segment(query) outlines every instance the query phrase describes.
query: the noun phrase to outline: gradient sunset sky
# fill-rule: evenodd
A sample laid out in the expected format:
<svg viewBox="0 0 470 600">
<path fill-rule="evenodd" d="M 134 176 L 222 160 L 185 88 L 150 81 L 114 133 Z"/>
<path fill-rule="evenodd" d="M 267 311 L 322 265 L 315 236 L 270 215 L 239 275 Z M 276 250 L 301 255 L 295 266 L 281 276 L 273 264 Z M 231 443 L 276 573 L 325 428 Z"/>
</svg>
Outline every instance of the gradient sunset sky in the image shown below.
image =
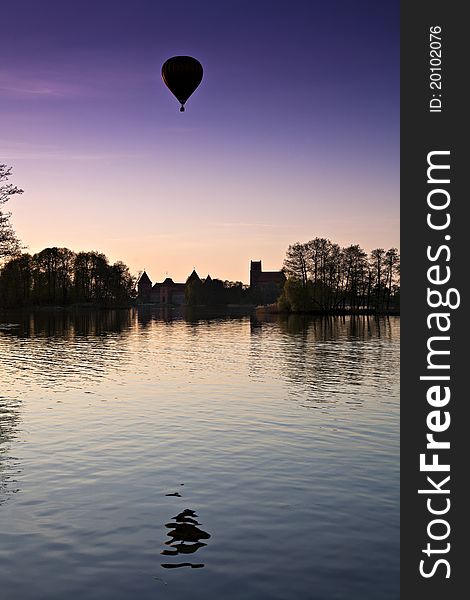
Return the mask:
<svg viewBox="0 0 470 600">
<path fill-rule="evenodd" d="M 167 274 L 182 282 L 195 266 L 199 274 L 248 282 L 249 259 L 262 259 L 265 270 L 281 268 L 287 245 L 321 236 L 344 245 L 358 243 L 366 250 L 399 245 L 399 1 L 231 0 L 139 0 L 131 1 L 105 0 L 16 0 L 3 6 L 0 50 L 0 161 L 14 167 L 11 182 L 25 189 L 24 195 L 8 203 L 15 229 L 31 254 L 47 246 L 65 246 L 73 250 L 100 250 L 112 260 L 123 260 L 135 274 L 145 267 L 153 281 L 162 280 Z M 181 114 L 178 103 L 161 81 L 161 64 L 172 55 L 192 55 L 204 66 L 204 79 Z"/>
</svg>

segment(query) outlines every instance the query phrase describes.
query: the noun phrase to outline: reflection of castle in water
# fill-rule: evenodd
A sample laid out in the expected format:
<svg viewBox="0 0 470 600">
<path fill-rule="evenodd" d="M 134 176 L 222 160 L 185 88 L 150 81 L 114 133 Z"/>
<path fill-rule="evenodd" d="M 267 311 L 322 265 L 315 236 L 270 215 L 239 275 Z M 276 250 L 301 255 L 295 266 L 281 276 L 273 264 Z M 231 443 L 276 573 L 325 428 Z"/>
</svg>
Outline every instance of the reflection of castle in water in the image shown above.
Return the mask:
<svg viewBox="0 0 470 600">
<path fill-rule="evenodd" d="M 186 509 L 171 519 L 175 521 L 164 525 L 171 530 L 167 534 L 171 539 L 164 543 L 170 548 L 162 550 L 161 554 L 165 556 L 173 556 L 193 554 L 206 545 L 202 540 L 211 538 L 210 534 L 199 528 L 200 523 L 196 519 L 197 515 L 194 510 Z M 162 568 L 177 568 L 187 566 L 193 568 L 200 568 L 205 567 L 203 563 L 180 562 L 178 563 L 162 563 Z"/>
</svg>

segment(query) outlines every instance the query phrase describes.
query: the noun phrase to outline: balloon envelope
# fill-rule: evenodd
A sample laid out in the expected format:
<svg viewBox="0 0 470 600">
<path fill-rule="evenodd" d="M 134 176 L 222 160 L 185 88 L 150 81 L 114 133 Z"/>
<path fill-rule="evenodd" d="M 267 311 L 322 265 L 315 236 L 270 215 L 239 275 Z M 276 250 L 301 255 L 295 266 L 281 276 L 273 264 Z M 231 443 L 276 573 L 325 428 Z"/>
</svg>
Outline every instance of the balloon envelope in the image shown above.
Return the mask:
<svg viewBox="0 0 470 600">
<path fill-rule="evenodd" d="M 203 69 L 201 64 L 195 58 L 188 56 L 175 56 L 167 60 L 162 67 L 162 77 L 164 82 L 181 104 L 180 111 L 184 111 L 184 105 L 188 99 L 201 82 L 203 75 Z"/>
</svg>

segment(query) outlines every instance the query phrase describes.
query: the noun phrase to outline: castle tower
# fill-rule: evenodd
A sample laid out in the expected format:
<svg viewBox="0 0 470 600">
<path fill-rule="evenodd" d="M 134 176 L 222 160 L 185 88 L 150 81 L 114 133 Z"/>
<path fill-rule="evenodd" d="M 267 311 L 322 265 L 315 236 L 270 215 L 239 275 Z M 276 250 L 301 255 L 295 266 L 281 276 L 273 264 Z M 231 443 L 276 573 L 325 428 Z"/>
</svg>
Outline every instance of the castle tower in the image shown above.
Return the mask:
<svg viewBox="0 0 470 600">
<path fill-rule="evenodd" d="M 152 283 L 145 270 L 140 277 L 137 284 L 138 294 L 139 299 L 146 302 L 150 301 L 150 297 L 152 288 Z"/>
<path fill-rule="evenodd" d="M 261 261 L 254 261 L 252 260 L 250 264 L 250 287 L 256 287 L 256 285 L 262 272 L 262 265 Z"/>
<path fill-rule="evenodd" d="M 192 273 L 191 273 L 186 282 L 186 284 L 189 284 L 195 282 L 200 282 L 200 279 L 195 269 L 193 269 Z"/>
</svg>

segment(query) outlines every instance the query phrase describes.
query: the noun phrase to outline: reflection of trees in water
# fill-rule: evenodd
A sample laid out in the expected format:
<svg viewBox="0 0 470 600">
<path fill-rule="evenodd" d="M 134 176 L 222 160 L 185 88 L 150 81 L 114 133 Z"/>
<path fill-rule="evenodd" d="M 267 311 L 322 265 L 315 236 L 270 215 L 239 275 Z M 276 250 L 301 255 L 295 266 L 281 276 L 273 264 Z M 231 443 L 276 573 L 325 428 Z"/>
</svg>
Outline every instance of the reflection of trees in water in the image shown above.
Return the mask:
<svg viewBox="0 0 470 600">
<path fill-rule="evenodd" d="M 186 509 L 171 519 L 175 522 L 169 522 L 165 526 L 171 530 L 167 534 L 171 539 L 164 543 L 170 548 L 162 550 L 161 554 L 165 556 L 173 556 L 193 554 L 206 545 L 202 540 L 211 538 L 210 534 L 199 528 L 200 523 L 196 520 L 198 516 L 193 510 Z M 178 563 L 162 563 L 162 568 L 177 568 L 187 566 L 194 568 L 200 568 L 205 567 L 203 563 L 180 562 Z"/>
<path fill-rule="evenodd" d="M 384 373 L 396 378 L 398 370 L 398 360 L 391 364 L 391 354 L 386 343 L 398 339 L 399 322 L 397 318 L 360 316 L 330 316 L 314 317 L 306 315 L 267 315 L 267 318 L 251 318 L 251 349 L 250 374 L 252 378 L 264 377 L 267 371 L 279 379 L 294 383 L 288 394 L 299 395 L 299 384 L 309 405 L 337 402 L 339 393 L 351 385 L 362 385 L 366 380 L 370 383 L 383 377 Z M 283 334 L 272 339 L 271 332 L 273 328 Z M 355 394 L 355 403 L 362 403 L 361 394 Z"/>
<path fill-rule="evenodd" d="M 391 320 L 389 316 L 357 316 L 353 315 L 343 316 L 312 316 L 299 314 L 281 315 L 272 315 L 266 314 L 261 317 L 251 316 L 251 327 L 252 333 L 266 325 L 276 323 L 283 332 L 290 334 L 313 333 L 316 340 L 352 339 L 356 338 L 363 341 L 377 337 L 384 337 L 389 340 L 395 335 L 396 323 L 398 322 L 396 318 Z"/>
<path fill-rule="evenodd" d="M 78 337 L 99 336 L 116 333 L 121 333 L 130 329 L 133 323 L 134 309 L 110 310 L 93 310 L 89 309 L 63 310 L 48 310 L 44 309 L 30 312 L 8 312 L 8 319 L 15 322 L 15 327 L 3 330 L 2 333 L 22 339 L 33 337 L 58 338 L 69 340 Z"/>
<path fill-rule="evenodd" d="M 66 310 L 8 311 L 8 323 L 0 332 L 0 370 L 5 372 L 6 377 L 16 377 L 20 371 L 26 386 L 31 387 L 38 385 L 53 389 L 57 392 L 71 388 L 82 389 L 87 383 L 116 376 L 125 371 L 128 363 L 134 361 L 136 356 L 145 352 L 161 353 L 166 333 L 173 329 L 177 336 L 177 326 L 186 323 L 185 334 L 191 334 L 197 339 L 203 325 L 216 328 L 220 323 L 192 309 L 191 315 L 185 316 L 171 309 L 163 310 L 143 307 L 138 309 L 114 309 L 100 310 L 84 309 Z M 201 368 L 197 345 L 188 344 L 178 346 L 177 361 L 180 357 L 186 363 L 193 364 L 195 369 Z M 175 348 L 174 335 L 164 353 L 170 352 Z M 160 329 L 158 334 L 159 340 L 155 340 L 153 324 Z M 138 360 L 133 372 L 141 372 Z M 143 370 L 146 362 L 141 361 Z"/>
<path fill-rule="evenodd" d="M 104 310 L 98 311 L 90 310 L 60 311 L 53 313 L 48 311 L 32 313 L 28 321 L 27 336 L 59 337 L 67 339 L 72 339 L 76 337 L 95 336 L 101 336 L 114 333 L 120 333 L 129 329 L 132 323 L 132 310 Z"/>
<path fill-rule="evenodd" d="M 0 368 L 9 376 L 15 376 L 19 368 L 28 370 L 28 385 L 45 384 L 48 388 L 53 384 L 66 383 L 78 388 L 88 381 L 108 376 L 122 368 L 122 359 L 125 357 L 130 333 L 133 326 L 133 310 L 41 310 L 28 313 L 8 313 L 9 320 L 14 320 L 17 327 L 0 332 Z M 61 391 L 57 386 L 54 391 Z"/>
<path fill-rule="evenodd" d="M 9 452 L 9 447 L 11 442 L 16 436 L 16 432 L 18 428 L 20 420 L 20 413 L 21 403 L 16 400 L 0 397 L 0 505 L 6 501 L 9 495 L 18 491 L 15 475 L 20 472 L 20 466 L 17 460 Z"/>
</svg>

